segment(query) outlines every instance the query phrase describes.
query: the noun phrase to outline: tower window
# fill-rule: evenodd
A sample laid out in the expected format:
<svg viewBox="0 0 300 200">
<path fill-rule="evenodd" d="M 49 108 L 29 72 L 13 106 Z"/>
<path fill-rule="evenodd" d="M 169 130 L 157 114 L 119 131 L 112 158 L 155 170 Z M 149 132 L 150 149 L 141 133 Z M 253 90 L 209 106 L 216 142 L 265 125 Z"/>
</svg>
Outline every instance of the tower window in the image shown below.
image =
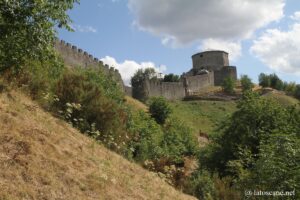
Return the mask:
<svg viewBox="0 0 300 200">
<path fill-rule="evenodd" d="M 203 54 L 200 54 L 200 57 L 203 57 Z"/>
</svg>

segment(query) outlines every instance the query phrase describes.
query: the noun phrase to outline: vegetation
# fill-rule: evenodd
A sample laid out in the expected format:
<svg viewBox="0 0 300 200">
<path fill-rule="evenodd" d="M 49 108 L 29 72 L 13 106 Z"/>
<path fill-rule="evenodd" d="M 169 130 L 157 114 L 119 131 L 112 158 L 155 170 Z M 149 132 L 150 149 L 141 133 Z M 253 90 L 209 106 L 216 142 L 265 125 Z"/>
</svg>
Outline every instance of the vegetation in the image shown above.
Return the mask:
<svg viewBox="0 0 300 200">
<path fill-rule="evenodd" d="M 263 87 L 270 87 L 281 91 L 285 91 L 286 93 L 287 94 L 293 96 L 298 99 L 300 100 L 300 84 L 296 84 L 295 82 L 289 82 L 291 83 L 285 82 L 284 82 L 275 74 L 265 75 L 267 74 L 261 73 L 259 76 L 259 85 Z"/>
<path fill-rule="evenodd" d="M 153 117 L 158 124 L 164 124 L 165 122 L 165 121 L 171 113 L 171 109 L 165 98 L 161 97 L 155 97 L 150 100 L 149 111 L 151 115 L 151 117 Z"/>
<path fill-rule="evenodd" d="M 169 102 L 172 110 L 171 116 L 181 120 L 187 126 L 191 128 L 193 133 L 197 135 L 201 132 L 207 133 L 209 135 L 213 133 L 218 123 L 225 119 L 233 113 L 236 109 L 236 103 L 232 101 L 207 101 L 201 100 L 203 101 L 179 101 Z"/>
<path fill-rule="evenodd" d="M 144 81 L 147 79 L 155 79 L 156 77 L 156 73 L 154 68 L 148 68 L 144 69 L 141 69 L 137 70 L 137 71 L 131 79 L 132 91 L 132 95 L 133 97 L 142 101 L 144 102 L 148 99 L 145 99 L 146 96 L 144 88 Z"/>
<path fill-rule="evenodd" d="M 179 82 L 180 78 L 179 76 L 172 73 L 168 74 L 167 73 L 164 77 L 163 81 L 166 82 Z"/>
<path fill-rule="evenodd" d="M 8 0 L 0 2 L 0 72 L 10 68 L 17 70 L 23 66 L 26 60 L 30 59 L 43 61 L 46 60 L 51 60 L 55 59 L 54 54 L 53 47 L 56 35 L 55 27 L 64 28 L 71 30 L 68 24 L 71 21 L 66 12 L 68 10 L 72 8 L 74 3 L 80 1 L 76 0 L 69 0 L 61 1 L 57 0 L 51 1 L 33 1 L 25 0 L 15 1 Z"/>
<path fill-rule="evenodd" d="M 228 94 L 232 94 L 234 93 L 235 81 L 235 80 L 230 77 L 226 78 L 225 78 L 222 84 L 222 88 L 224 92 Z"/>
<path fill-rule="evenodd" d="M 299 162 L 300 140 L 299 135 L 300 125 L 300 112 L 294 107 L 284 108 L 277 102 L 259 97 L 256 93 L 247 92 L 243 97 L 238 104 L 238 109 L 232 116 L 221 123 L 218 129 L 219 134 L 215 135 L 212 142 L 200 153 L 199 159 L 202 167 L 212 173 L 217 171 L 220 177 L 232 177 L 233 181 L 233 187 L 242 192 L 248 188 L 260 188 L 266 191 L 282 190 L 287 191 L 292 191 L 300 187 L 299 182 L 300 173 L 298 160 Z"/>
<path fill-rule="evenodd" d="M 247 75 L 242 75 L 240 79 L 241 84 L 242 88 L 243 91 L 247 91 L 252 90 L 252 89 L 254 86 L 254 85 L 251 80 Z"/>
</svg>

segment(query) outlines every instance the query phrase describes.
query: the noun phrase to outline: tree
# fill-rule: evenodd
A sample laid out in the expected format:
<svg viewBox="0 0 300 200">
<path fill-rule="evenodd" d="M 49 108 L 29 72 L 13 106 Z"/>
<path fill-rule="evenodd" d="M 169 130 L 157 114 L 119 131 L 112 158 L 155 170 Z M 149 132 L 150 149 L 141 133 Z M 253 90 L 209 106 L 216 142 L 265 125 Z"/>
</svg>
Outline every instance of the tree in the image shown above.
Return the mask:
<svg viewBox="0 0 300 200">
<path fill-rule="evenodd" d="M 201 153 L 200 161 L 208 170 L 217 171 L 223 176 L 229 175 L 240 176 L 241 172 L 246 169 L 251 169 L 255 164 L 260 155 L 261 149 L 264 148 L 261 144 L 272 143 L 270 139 L 279 133 L 284 137 L 291 135 L 291 137 L 299 137 L 300 127 L 300 113 L 295 107 L 291 108 L 286 108 L 282 106 L 276 101 L 264 98 L 252 92 L 246 92 L 238 104 L 238 110 L 230 117 L 220 124 L 218 130 L 219 134 L 216 135 L 212 143 Z"/>
<path fill-rule="evenodd" d="M 168 103 L 165 98 L 161 97 L 153 97 L 150 102 L 149 111 L 151 115 L 151 117 L 153 117 L 157 123 L 162 124 L 164 124 L 166 119 L 167 119 L 171 112 L 171 109 Z"/>
<path fill-rule="evenodd" d="M 233 94 L 234 93 L 235 81 L 235 80 L 230 77 L 228 77 L 224 79 L 222 86 L 224 92 L 229 94 Z"/>
<path fill-rule="evenodd" d="M 270 87 L 270 77 L 267 75 L 263 73 L 262 72 L 259 76 L 259 85 L 263 87 Z"/>
<path fill-rule="evenodd" d="M 240 80 L 241 82 L 243 92 L 244 91 L 252 90 L 253 86 L 254 86 L 250 78 L 246 75 L 242 75 Z"/>
<path fill-rule="evenodd" d="M 154 68 L 147 68 L 145 69 L 138 69 L 135 73 L 133 77 L 131 79 L 132 91 L 132 95 L 133 97 L 142 101 L 146 101 L 146 92 L 144 86 L 145 88 L 145 82 L 146 80 L 155 79 L 156 77 L 156 73 Z"/>
<path fill-rule="evenodd" d="M 2 0 L 0 3 L 0 72 L 10 68 L 19 69 L 22 64 L 28 59 L 46 60 L 53 57 L 54 53 L 53 48 L 56 37 L 56 27 L 72 30 L 68 24 L 71 21 L 66 11 L 72 8 L 74 3 L 79 3 L 79 0 L 63 0 L 65 1 L 55 0 L 34 1 L 32 0 Z"/>
<path fill-rule="evenodd" d="M 164 80 L 162 81 L 167 82 L 179 82 L 180 79 L 178 75 L 173 75 L 175 74 L 171 73 L 169 74 L 168 74 L 164 76 Z"/>
<path fill-rule="evenodd" d="M 297 84 L 296 87 L 294 94 L 295 97 L 300 100 L 300 84 Z"/>
<path fill-rule="evenodd" d="M 283 90 L 283 85 L 284 85 L 282 80 L 274 73 L 275 74 L 271 74 L 269 75 L 270 79 L 270 87 L 271 87 L 278 90 Z"/>
</svg>

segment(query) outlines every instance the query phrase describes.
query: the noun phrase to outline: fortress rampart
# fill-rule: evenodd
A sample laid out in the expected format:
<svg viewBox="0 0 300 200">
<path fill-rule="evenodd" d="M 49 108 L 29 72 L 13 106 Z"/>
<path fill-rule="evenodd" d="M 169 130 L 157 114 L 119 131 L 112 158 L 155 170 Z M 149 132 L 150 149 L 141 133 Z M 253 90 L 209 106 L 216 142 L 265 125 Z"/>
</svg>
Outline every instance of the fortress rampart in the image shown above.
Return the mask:
<svg viewBox="0 0 300 200">
<path fill-rule="evenodd" d="M 103 64 L 103 62 L 97 58 L 94 57 L 81 49 L 62 40 L 58 41 L 56 41 L 55 48 L 58 51 L 64 62 L 68 67 L 84 67 L 82 68 L 90 67 L 94 67 L 98 66 L 101 67 L 105 75 L 109 75 L 110 76 L 117 82 L 123 92 L 124 90 L 124 84 L 120 74 L 118 70 Z"/>
</svg>

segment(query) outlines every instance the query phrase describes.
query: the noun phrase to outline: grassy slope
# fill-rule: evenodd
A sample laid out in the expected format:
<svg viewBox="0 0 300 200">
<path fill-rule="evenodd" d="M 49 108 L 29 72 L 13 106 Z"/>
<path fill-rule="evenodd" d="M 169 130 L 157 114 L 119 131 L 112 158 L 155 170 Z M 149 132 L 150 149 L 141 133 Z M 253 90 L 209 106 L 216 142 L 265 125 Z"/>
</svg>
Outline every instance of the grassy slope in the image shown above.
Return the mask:
<svg viewBox="0 0 300 200">
<path fill-rule="evenodd" d="M 215 123 L 225 118 L 227 115 L 232 113 L 236 108 L 236 103 L 232 101 L 179 101 L 175 101 L 171 103 L 173 111 L 173 115 L 180 119 L 193 129 L 194 133 L 198 133 L 200 129 L 203 132 L 210 134 L 215 127 Z"/>
<path fill-rule="evenodd" d="M 264 95 L 265 99 L 266 98 L 274 99 L 284 106 L 287 106 L 296 105 L 300 103 L 300 101 L 295 98 L 291 96 L 288 96 L 281 92 L 273 91 L 274 92 L 270 92 Z"/>
<path fill-rule="evenodd" d="M 120 156 L 108 150 L 87 137 L 81 134 L 66 123 L 53 117 L 49 114 L 45 112 L 28 98 L 20 93 L 12 91 L 0 94 L 0 199 L 52 199 L 133 199 L 194 199 L 177 191 L 168 185 L 155 175 L 124 159 Z"/>
</svg>

